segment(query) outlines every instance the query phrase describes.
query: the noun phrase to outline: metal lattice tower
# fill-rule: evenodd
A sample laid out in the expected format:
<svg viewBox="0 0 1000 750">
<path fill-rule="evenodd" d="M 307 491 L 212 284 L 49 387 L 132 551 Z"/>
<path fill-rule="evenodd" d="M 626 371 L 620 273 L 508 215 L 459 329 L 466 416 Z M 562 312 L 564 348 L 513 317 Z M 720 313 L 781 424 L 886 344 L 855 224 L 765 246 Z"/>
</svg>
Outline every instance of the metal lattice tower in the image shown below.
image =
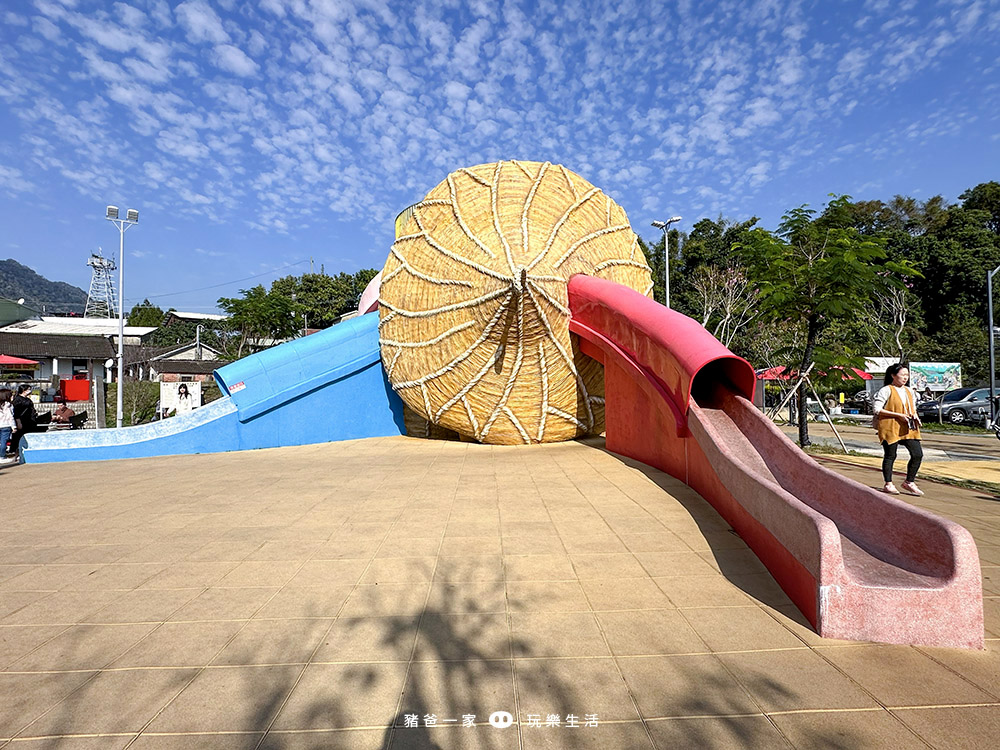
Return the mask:
<svg viewBox="0 0 1000 750">
<path fill-rule="evenodd" d="M 92 268 L 92 278 L 84 315 L 86 317 L 111 318 L 117 317 L 117 310 L 112 273 L 117 267 L 113 259 L 105 258 L 99 253 L 91 255 L 86 264 Z"/>
</svg>

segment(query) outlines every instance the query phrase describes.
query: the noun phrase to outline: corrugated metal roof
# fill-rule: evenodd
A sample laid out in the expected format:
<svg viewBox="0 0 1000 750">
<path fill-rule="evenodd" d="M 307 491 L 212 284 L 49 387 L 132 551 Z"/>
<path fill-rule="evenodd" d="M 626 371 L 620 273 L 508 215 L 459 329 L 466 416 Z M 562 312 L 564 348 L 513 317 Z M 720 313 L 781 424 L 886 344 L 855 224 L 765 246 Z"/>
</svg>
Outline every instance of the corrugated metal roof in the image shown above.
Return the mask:
<svg viewBox="0 0 1000 750">
<path fill-rule="evenodd" d="M 177 310 L 168 312 L 166 317 L 174 316 L 174 317 L 185 320 L 202 320 L 219 321 L 227 319 L 227 315 L 204 313 L 177 311 L 175 311 Z"/>
<path fill-rule="evenodd" d="M 88 336 L 97 336 L 101 337 L 118 334 L 118 323 L 117 319 L 54 317 L 43 317 L 39 320 L 26 320 L 11 324 L 0 329 L 1 333 Z M 124 331 L 126 336 L 139 337 L 145 336 L 155 331 L 156 327 L 125 326 Z"/>
<path fill-rule="evenodd" d="M 6 354 L 31 358 L 46 357 L 64 357 L 84 359 L 105 359 L 115 354 L 115 349 L 110 340 L 101 336 L 77 336 L 30 333 L 11 333 L 4 329 L 0 329 L 0 351 Z"/>
</svg>

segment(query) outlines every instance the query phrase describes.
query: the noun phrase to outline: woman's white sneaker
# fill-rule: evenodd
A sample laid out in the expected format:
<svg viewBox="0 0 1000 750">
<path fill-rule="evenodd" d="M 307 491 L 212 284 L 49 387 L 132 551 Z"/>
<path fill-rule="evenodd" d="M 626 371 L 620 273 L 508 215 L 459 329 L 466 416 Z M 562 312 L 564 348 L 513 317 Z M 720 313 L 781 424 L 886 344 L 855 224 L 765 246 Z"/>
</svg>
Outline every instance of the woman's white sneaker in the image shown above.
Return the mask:
<svg viewBox="0 0 1000 750">
<path fill-rule="evenodd" d="M 890 494 L 896 495 L 900 494 L 892 482 L 890 482 L 885 484 L 883 488 L 883 492 Z"/>
<path fill-rule="evenodd" d="M 904 481 L 901 486 L 903 490 L 912 495 L 919 496 L 923 496 L 925 493 L 917 487 L 915 483 L 911 482 L 906 482 Z"/>
</svg>

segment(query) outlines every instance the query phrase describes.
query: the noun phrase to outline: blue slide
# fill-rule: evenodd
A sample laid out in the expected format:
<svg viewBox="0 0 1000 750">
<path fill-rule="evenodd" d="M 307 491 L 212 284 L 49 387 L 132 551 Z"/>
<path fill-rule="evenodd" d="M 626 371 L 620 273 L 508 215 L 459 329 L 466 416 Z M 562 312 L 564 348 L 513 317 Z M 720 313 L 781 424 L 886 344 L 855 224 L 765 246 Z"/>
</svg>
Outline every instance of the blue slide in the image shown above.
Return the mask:
<svg viewBox="0 0 1000 750">
<path fill-rule="evenodd" d="M 371 437 L 405 434 L 402 402 L 389 385 L 380 359 L 376 313 L 357 317 L 320 332 L 281 345 L 226 365 L 214 373 L 224 397 L 192 412 L 153 423 L 119 429 L 87 430 L 28 434 L 22 439 L 21 450 L 25 463 L 99 460 L 232 451 L 308 444 Z"/>
</svg>

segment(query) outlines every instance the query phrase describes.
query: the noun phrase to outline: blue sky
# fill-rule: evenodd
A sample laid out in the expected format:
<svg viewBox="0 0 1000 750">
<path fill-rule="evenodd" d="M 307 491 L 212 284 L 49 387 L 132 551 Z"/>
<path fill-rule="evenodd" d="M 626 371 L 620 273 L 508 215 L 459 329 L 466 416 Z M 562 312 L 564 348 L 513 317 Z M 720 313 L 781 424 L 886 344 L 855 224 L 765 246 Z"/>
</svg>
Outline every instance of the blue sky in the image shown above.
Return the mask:
<svg viewBox="0 0 1000 750">
<path fill-rule="evenodd" d="M 87 256 L 99 247 L 117 256 L 118 231 L 102 218 L 107 203 L 140 209 L 140 225 L 126 233 L 126 302 L 148 297 L 165 308 L 211 311 L 218 296 L 309 268 L 309 257 L 330 272 L 382 266 L 392 240 L 392 218 L 458 167 L 509 158 L 560 162 L 609 192 L 626 210 L 636 232 L 655 241 L 649 221 L 680 213 L 684 231 L 701 217 L 761 218 L 772 229 L 785 210 L 805 202 L 819 207 L 831 191 L 867 199 L 942 194 L 950 200 L 978 182 L 1000 179 L 1000 0 L 913 1 L 531 2 L 224 0 L 93 2 L 86 0 L 6 0 L 0 10 L 0 258 L 12 257 L 50 278 L 89 287 Z"/>
</svg>

